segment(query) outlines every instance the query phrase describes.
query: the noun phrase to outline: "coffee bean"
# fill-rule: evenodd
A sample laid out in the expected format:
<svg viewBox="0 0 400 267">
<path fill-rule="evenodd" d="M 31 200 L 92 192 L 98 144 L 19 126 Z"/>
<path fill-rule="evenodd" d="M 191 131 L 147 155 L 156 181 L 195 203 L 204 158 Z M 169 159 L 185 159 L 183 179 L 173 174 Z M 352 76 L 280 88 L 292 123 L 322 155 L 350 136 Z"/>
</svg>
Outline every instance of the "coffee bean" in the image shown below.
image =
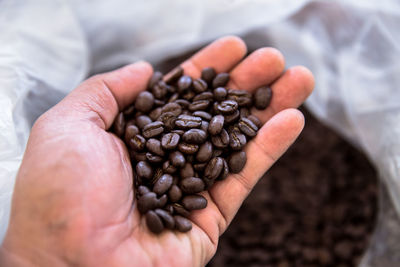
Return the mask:
<svg viewBox="0 0 400 267">
<path fill-rule="evenodd" d="M 158 179 L 154 185 L 153 190 L 157 195 L 161 195 L 168 191 L 172 185 L 173 180 L 172 176 L 168 174 L 164 174 Z"/>
<path fill-rule="evenodd" d="M 127 107 L 123 112 L 124 115 L 127 116 L 132 116 L 130 115 L 134 114 L 135 110 L 134 105 L 131 105 Z"/>
<path fill-rule="evenodd" d="M 229 142 L 230 147 L 234 150 L 241 150 L 246 145 L 247 139 L 246 141 L 246 136 L 240 132 L 234 131 L 233 131 L 229 134 L 230 140 L 230 144 Z"/>
<path fill-rule="evenodd" d="M 239 107 L 250 107 L 252 104 L 252 95 L 248 92 L 247 91 L 234 89 L 230 89 L 229 91 L 228 89 L 228 94 L 227 99 L 236 101 L 238 103 Z"/>
<path fill-rule="evenodd" d="M 239 109 L 238 111 L 237 109 L 234 113 L 227 115 L 224 116 L 225 120 L 225 124 L 229 124 L 234 123 L 239 119 L 240 115 Z"/>
<path fill-rule="evenodd" d="M 250 137 L 254 137 L 257 134 L 258 128 L 252 121 L 246 118 L 241 118 L 238 124 L 239 129 L 245 134 Z"/>
<path fill-rule="evenodd" d="M 139 134 L 139 130 L 137 126 L 135 125 L 130 125 L 125 128 L 125 139 L 124 137 L 125 142 L 129 144 L 130 139 L 134 137 L 135 135 Z"/>
<path fill-rule="evenodd" d="M 173 103 L 179 99 L 179 94 L 177 93 L 175 93 L 171 95 L 168 100 L 168 103 Z"/>
<path fill-rule="evenodd" d="M 150 182 L 153 186 L 157 180 L 164 174 L 162 168 L 155 168 L 153 177 L 152 178 Z"/>
<path fill-rule="evenodd" d="M 222 180 L 226 179 L 229 174 L 229 167 L 227 162 L 224 158 L 223 161 L 223 168 L 220 175 L 217 179 L 218 180 Z"/>
<path fill-rule="evenodd" d="M 222 155 L 223 154 L 223 150 L 221 149 L 213 149 L 213 152 L 212 157 L 218 157 Z"/>
<path fill-rule="evenodd" d="M 162 113 L 171 112 L 175 117 L 179 116 L 182 112 L 182 108 L 179 104 L 172 102 L 167 104 L 163 107 L 162 108 Z"/>
<path fill-rule="evenodd" d="M 157 234 L 162 232 L 162 231 L 164 228 L 164 226 L 160 218 L 154 211 L 148 211 L 146 214 L 146 223 L 150 231 Z"/>
<path fill-rule="evenodd" d="M 151 179 L 153 175 L 153 171 L 151 166 L 148 162 L 144 161 L 141 161 L 137 163 L 136 168 L 136 174 L 141 177 L 147 179 Z"/>
<path fill-rule="evenodd" d="M 205 168 L 207 164 L 207 162 L 203 162 L 205 163 L 197 163 L 193 165 L 194 170 L 199 171 L 203 171 Z"/>
<path fill-rule="evenodd" d="M 191 216 L 190 215 L 190 211 L 189 211 L 182 206 L 182 205 L 178 203 L 175 203 L 172 205 L 174 209 L 174 213 L 181 215 L 185 217 Z"/>
<path fill-rule="evenodd" d="M 166 130 L 172 130 L 175 126 L 176 116 L 171 112 L 165 112 L 160 115 L 157 120 L 163 122 Z"/>
<path fill-rule="evenodd" d="M 183 198 L 181 202 L 182 202 L 183 207 L 190 211 L 193 210 L 204 209 L 207 205 L 207 201 L 203 196 L 199 195 L 188 195 L 184 197 Z"/>
<path fill-rule="evenodd" d="M 176 185 L 172 185 L 170 189 L 169 190 L 168 194 L 169 200 L 173 203 L 177 202 L 181 199 L 182 195 L 182 192 L 180 188 Z"/>
<path fill-rule="evenodd" d="M 175 133 L 179 135 L 180 136 L 182 136 L 183 135 L 185 131 L 177 129 L 175 129 L 171 131 L 171 133 Z"/>
<path fill-rule="evenodd" d="M 242 117 L 247 118 L 250 114 L 250 112 L 248 108 L 243 107 L 241 108 L 240 109 L 240 118 L 244 118 Z"/>
<path fill-rule="evenodd" d="M 165 154 L 164 150 L 162 149 L 161 142 L 158 140 L 153 138 L 149 138 L 146 143 L 146 147 L 150 152 L 159 156 L 164 156 Z"/>
<path fill-rule="evenodd" d="M 224 123 L 224 116 L 220 115 L 215 115 L 211 120 L 209 124 L 208 132 L 212 135 L 216 135 L 220 133 L 222 130 Z"/>
<path fill-rule="evenodd" d="M 263 125 L 262 124 L 258 117 L 257 117 L 254 115 L 250 115 L 246 118 L 249 119 L 251 121 L 259 128 Z"/>
<path fill-rule="evenodd" d="M 227 94 L 227 90 L 223 87 L 219 87 L 213 90 L 215 91 L 213 91 L 214 99 L 217 101 L 222 101 L 226 99 Z"/>
<path fill-rule="evenodd" d="M 138 191 L 139 195 L 143 195 L 150 192 L 149 188 L 143 185 L 141 185 L 138 187 Z"/>
<path fill-rule="evenodd" d="M 158 201 L 156 194 L 153 192 L 149 192 L 144 194 L 138 198 L 137 205 L 139 212 L 143 214 L 147 212 L 149 210 L 151 210 L 157 207 L 159 199 Z"/>
<path fill-rule="evenodd" d="M 200 117 L 193 116 L 187 115 L 180 115 L 175 122 L 176 127 L 180 128 L 181 129 L 187 129 L 196 128 L 200 127 L 202 120 Z"/>
<path fill-rule="evenodd" d="M 272 92 L 271 88 L 267 86 L 263 86 L 263 87 L 258 88 L 255 92 L 253 96 L 254 100 L 254 106 L 258 109 L 262 110 L 268 107 L 270 103 L 272 96 Z"/>
<path fill-rule="evenodd" d="M 246 153 L 243 151 L 238 151 L 240 152 L 235 152 L 230 155 L 228 159 L 228 163 L 230 171 L 233 173 L 238 173 L 243 169 L 245 165 L 247 160 Z"/>
<path fill-rule="evenodd" d="M 167 76 L 165 80 L 165 81 L 167 84 L 171 84 L 175 82 L 183 75 L 184 71 L 182 67 L 181 66 L 177 66 L 179 67 L 174 68 Z"/>
<path fill-rule="evenodd" d="M 199 178 L 195 177 L 187 177 L 180 181 L 180 187 L 183 192 L 187 194 L 193 194 L 198 193 L 204 190 L 205 186 L 203 180 Z"/>
<path fill-rule="evenodd" d="M 174 216 L 175 223 L 175 227 L 178 231 L 183 232 L 187 232 L 191 230 L 192 228 L 192 223 L 187 219 L 181 216 L 177 215 Z"/>
<path fill-rule="evenodd" d="M 190 91 L 187 91 L 182 94 L 182 98 L 189 101 L 190 100 L 192 100 L 195 96 L 196 95 L 193 91 L 189 90 Z"/>
<path fill-rule="evenodd" d="M 139 111 L 143 112 L 147 112 L 151 110 L 153 106 L 154 102 L 154 97 L 150 92 L 144 91 L 140 93 L 139 94 L 136 99 L 135 104 L 135 108 Z"/>
<path fill-rule="evenodd" d="M 224 148 L 228 146 L 230 141 L 229 135 L 225 129 L 222 129 L 221 133 L 219 135 L 215 135 L 211 137 L 211 140 L 214 146 L 218 148 Z"/>
<path fill-rule="evenodd" d="M 181 93 L 182 93 L 190 89 L 192 85 L 192 78 L 190 76 L 184 75 L 180 77 L 177 84 L 178 86 L 178 92 Z"/>
<path fill-rule="evenodd" d="M 136 162 L 142 161 L 146 161 L 147 160 L 146 153 L 147 152 L 137 152 L 133 150 L 130 151 L 131 157 L 133 157 Z"/>
<path fill-rule="evenodd" d="M 145 138 L 149 138 L 154 137 L 161 134 L 164 130 L 164 123 L 160 122 L 161 121 L 157 121 L 146 125 L 143 129 L 142 133 Z"/>
<path fill-rule="evenodd" d="M 151 123 L 152 123 L 152 121 L 150 117 L 145 115 L 141 115 L 136 118 L 136 124 L 140 130 L 141 129 L 142 129 L 147 125 Z"/>
<path fill-rule="evenodd" d="M 209 124 L 208 122 L 203 120 L 201 124 L 200 129 L 204 131 L 205 132 L 207 137 L 208 137 L 208 132 Z"/>
<path fill-rule="evenodd" d="M 116 119 L 113 125 L 113 129 L 116 135 L 119 137 L 123 136 L 125 131 L 125 122 L 124 115 L 121 111 L 116 118 Z"/>
<path fill-rule="evenodd" d="M 198 151 L 196 155 L 196 160 L 200 162 L 206 162 L 210 160 L 212 156 L 213 150 L 213 146 L 211 142 L 207 141 L 200 146 Z"/>
<path fill-rule="evenodd" d="M 201 73 L 201 79 L 202 79 L 211 86 L 212 82 L 216 75 L 216 73 L 214 69 L 210 67 L 206 67 L 208 68 L 204 68 Z"/>
<path fill-rule="evenodd" d="M 162 168 L 164 173 L 172 174 L 176 172 L 177 170 L 177 169 L 174 165 L 173 167 L 172 163 L 168 160 L 164 162 Z"/>
<path fill-rule="evenodd" d="M 204 80 L 200 79 L 197 79 L 193 81 L 193 89 L 195 93 L 201 93 L 207 90 L 207 84 Z"/>
<path fill-rule="evenodd" d="M 158 200 L 157 207 L 159 208 L 163 208 L 166 204 L 168 200 L 167 194 L 166 196 L 165 194 L 161 196 Z"/>
<path fill-rule="evenodd" d="M 214 157 L 216 158 L 212 158 L 207 165 L 204 171 L 204 177 L 207 179 L 211 180 L 215 180 L 220 174 L 223 168 L 223 159 L 219 157 Z"/>
<path fill-rule="evenodd" d="M 203 119 L 204 120 L 210 121 L 212 117 L 213 116 L 209 113 L 204 111 L 195 111 L 194 113 L 193 111 L 193 116 L 199 117 Z"/>
<path fill-rule="evenodd" d="M 222 114 L 226 115 L 234 113 L 238 108 L 238 105 L 236 101 L 232 100 L 223 100 L 217 107 L 217 108 Z"/>
<path fill-rule="evenodd" d="M 128 143 L 130 148 L 135 151 L 141 151 L 145 148 L 146 142 L 145 138 L 142 136 L 137 134 L 132 138 L 128 141 L 130 142 Z"/>
<path fill-rule="evenodd" d="M 220 87 L 224 87 L 228 82 L 230 78 L 230 75 L 227 73 L 218 73 L 214 79 L 213 79 L 212 83 L 212 87 L 215 88 Z"/>
<path fill-rule="evenodd" d="M 205 100 L 212 101 L 213 99 L 213 94 L 210 92 L 204 92 L 202 93 L 197 95 L 193 98 L 193 102 L 199 101 L 201 100 Z"/>
<path fill-rule="evenodd" d="M 156 108 L 164 106 L 166 103 L 167 102 L 157 99 L 154 100 L 154 104 L 153 108 Z M 149 115 L 150 117 L 151 112 Z"/>
<path fill-rule="evenodd" d="M 197 144 L 181 143 L 178 146 L 178 150 L 185 154 L 189 155 L 194 154 L 198 151 L 199 147 Z"/>
<path fill-rule="evenodd" d="M 187 162 L 186 162 L 184 166 L 180 169 L 180 177 L 183 178 L 191 177 L 195 174 L 194 173 L 193 167 L 191 163 Z M 188 159 L 186 160 L 188 161 Z"/>
<path fill-rule="evenodd" d="M 163 148 L 167 150 L 171 150 L 176 148 L 180 140 L 180 136 L 178 134 L 174 133 L 167 133 L 162 137 L 161 144 Z"/>
<path fill-rule="evenodd" d="M 178 99 L 173 102 L 174 103 L 180 104 L 179 105 L 183 108 L 181 109 L 186 109 L 191 103 L 187 100 L 183 99 Z"/>
<path fill-rule="evenodd" d="M 178 151 L 173 151 L 175 152 L 170 153 L 169 159 L 172 164 L 176 167 L 183 167 L 186 161 L 185 162 L 185 158 L 182 153 Z"/>
<path fill-rule="evenodd" d="M 164 160 L 163 159 L 162 157 L 152 153 L 148 152 L 146 152 L 146 157 L 147 161 L 149 161 L 151 163 L 160 163 Z"/>
<path fill-rule="evenodd" d="M 161 79 L 162 81 L 163 75 L 161 72 L 157 71 L 155 71 L 150 79 L 148 86 L 150 88 L 154 87 Z"/>
<path fill-rule="evenodd" d="M 210 101 L 206 100 L 198 100 L 196 101 L 191 103 L 188 108 L 190 111 L 195 112 L 193 111 L 205 110 L 207 109 L 210 103 Z"/>
<path fill-rule="evenodd" d="M 206 133 L 203 130 L 199 129 L 191 129 L 189 130 L 183 134 L 182 138 L 184 142 L 194 144 L 200 144 L 204 143 L 207 137 Z"/>
<path fill-rule="evenodd" d="M 152 110 L 149 114 L 149 116 L 152 121 L 156 121 L 162 113 L 162 108 L 160 107 L 157 108 Z"/>
<path fill-rule="evenodd" d="M 170 229 L 174 229 L 175 225 L 175 221 L 171 214 L 166 211 L 162 209 L 156 209 L 155 212 L 161 219 L 164 224 L 166 228 Z"/>
<path fill-rule="evenodd" d="M 173 214 L 174 213 L 174 209 L 172 205 L 173 204 L 169 204 L 163 209 L 166 211 L 170 214 Z"/>
<path fill-rule="evenodd" d="M 161 81 L 159 81 L 155 86 L 151 88 L 151 91 L 155 99 L 164 99 L 168 92 L 167 91 L 167 87 L 165 82 Z"/>
</svg>

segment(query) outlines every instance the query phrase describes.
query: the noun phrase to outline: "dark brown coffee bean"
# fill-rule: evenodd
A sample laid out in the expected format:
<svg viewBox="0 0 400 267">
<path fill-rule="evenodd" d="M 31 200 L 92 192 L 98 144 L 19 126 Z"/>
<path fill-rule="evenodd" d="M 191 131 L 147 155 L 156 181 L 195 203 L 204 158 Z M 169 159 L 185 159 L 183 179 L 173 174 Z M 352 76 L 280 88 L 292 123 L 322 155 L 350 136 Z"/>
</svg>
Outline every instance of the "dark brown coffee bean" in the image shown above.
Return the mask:
<svg viewBox="0 0 400 267">
<path fill-rule="evenodd" d="M 178 88 L 178 92 L 181 93 L 182 93 L 190 89 L 192 85 L 192 78 L 190 76 L 184 75 L 180 77 L 177 84 Z"/>
<path fill-rule="evenodd" d="M 159 107 L 155 109 L 154 109 L 149 113 L 149 117 L 150 117 L 152 121 L 156 121 L 162 113 L 162 109 L 163 108 Z"/>
<path fill-rule="evenodd" d="M 182 138 L 184 142 L 194 144 L 200 144 L 204 143 L 207 137 L 206 133 L 203 130 L 199 129 L 190 129 L 183 134 Z"/>
<path fill-rule="evenodd" d="M 252 121 L 246 118 L 241 118 L 238 124 L 239 129 L 245 134 L 250 137 L 254 137 L 257 134 L 258 128 Z"/>
<path fill-rule="evenodd" d="M 148 162 L 144 161 L 141 161 L 137 163 L 136 168 L 136 174 L 142 178 L 149 179 L 151 179 L 153 175 L 153 171 L 151 166 Z"/>
<path fill-rule="evenodd" d="M 174 83 L 183 75 L 184 71 L 182 67 L 181 66 L 177 66 L 179 67 L 174 68 L 171 72 L 166 75 L 165 82 L 168 84 L 172 84 Z"/>
<path fill-rule="evenodd" d="M 158 199 L 157 208 L 164 208 L 167 203 L 168 199 L 167 195 L 165 194 L 163 195 Z"/>
<path fill-rule="evenodd" d="M 164 174 L 162 168 L 155 168 L 153 177 L 150 182 L 150 183 L 154 185 L 157 180 Z"/>
<path fill-rule="evenodd" d="M 124 115 L 127 116 L 131 116 L 135 111 L 134 105 L 131 105 L 127 107 L 123 112 Z"/>
<path fill-rule="evenodd" d="M 156 209 L 155 212 L 162 220 L 166 228 L 170 229 L 174 229 L 175 225 L 175 221 L 172 215 L 166 211 L 162 209 Z"/>
<path fill-rule="evenodd" d="M 262 124 L 258 117 L 257 117 L 254 115 L 250 115 L 246 118 L 248 119 L 254 123 L 258 128 L 261 128 Z"/>
<path fill-rule="evenodd" d="M 240 118 L 244 118 L 242 117 L 247 118 L 250 114 L 250 112 L 248 108 L 243 107 L 241 108 L 240 109 Z"/>
<path fill-rule="evenodd" d="M 197 79 L 193 81 L 193 89 L 195 93 L 201 93 L 207 90 L 207 84 L 204 80 L 200 79 Z"/>
<path fill-rule="evenodd" d="M 128 141 L 130 142 L 128 143 L 130 148 L 135 151 L 141 151 L 145 148 L 146 142 L 146 141 L 144 137 L 140 135 L 136 135 Z"/>
<path fill-rule="evenodd" d="M 147 212 L 149 210 L 151 210 L 157 207 L 159 199 L 158 201 L 156 194 L 153 192 L 148 192 L 139 197 L 137 202 L 137 206 L 140 213 L 143 214 Z"/>
<path fill-rule="evenodd" d="M 160 233 L 164 230 L 164 226 L 160 218 L 154 211 L 148 211 L 146 214 L 146 223 L 150 231 L 156 234 Z"/>
<path fill-rule="evenodd" d="M 204 177 L 205 179 L 214 180 L 220 175 L 223 168 L 223 159 L 219 157 L 214 157 L 216 158 L 212 158 L 207 165 L 204 171 Z"/>
<path fill-rule="evenodd" d="M 172 205 L 173 204 L 169 204 L 163 209 L 166 210 L 168 213 L 173 214 L 174 213 L 174 209 Z"/>
<path fill-rule="evenodd" d="M 152 108 L 156 108 L 164 106 L 166 103 L 165 101 L 157 99 L 155 99 L 154 102 L 154 107 Z M 149 115 L 150 117 L 150 114 Z"/>
<path fill-rule="evenodd" d="M 179 201 L 180 200 L 182 196 L 182 192 L 180 188 L 176 185 L 172 185 L 172 186 L 169 190 L 168 195 L 170 202 L 174 203 Z"/>
<path fill-rule="evenodd" d="M 212 117 L 213 116 L 209 113 L 204 111 L 195 111 L 194 113 L 193 111 L 193 116 L 199 117 L 203 119 L 203 120 L 210 121 Z"/>
<path fill-rule="evenodd" d="M 142 133 L 145 138 L 149 138 L 154 137 L 161 134 L 164 130 L 164 123 L 160 122 L 161 121 L 157 121 L 146 125 L 143 129 Z"/>
<path fill-rule="evenodd" d="M 203 181 L 205 185 L 205 190 L 207 190 L 215 183 L 215 179 L 212 179 L 206 178 L 204 176 Z"/>
<path fill-rule="evenodd" d="M 196 155 L 196 160 L 199 162 L 206 162 L 210 160 L 212 156 L 213 152 L 213 146 L 211 142 L 207 141 L 200 146 L 198 151 Z"/>
<path fill-rule="evenodd" d="M 228 94 L 227 99 L 236 101 L 238 103 L 239 107 L 250 107 L 252 104 L 252 95 L 248 92 L 244 90 L 230 89 L 229 91 L 228 89 Z"/>
<path fill-rule="evenodd" d="M 189 211 L 182 206 L 182 205 L 178 203 L 175 203 L 172 205 L 174 209 L 174 213 L 181 215 L 185 217 L 191 216 L 190 215 L 190 211 Z"/>
<path fill-rule="evenodd" d="M 152 123 L 152 122 L 151 118 L 145 115 L 141 115 L 136 118 L 136 124 L 139 129 L 142 129 L 147 125 L 151 123 Z"/>
<path fill-rule="evenodd" d="M 202 93 L 197 95 L 193 98 L 193 102 L 197 101 L 204 100 L 212 101 L 213 99 L 213 94 L 210 92 L 204 92 Z"/>
<path fill-rule="evenodd" d="M 130 152 L 131 158 L 132 158 L 137 162 L 141 161 L 145 161 L 147 160 L 146 153 L 147 152 L 138 152 L 131 150 Z"/>
<path fill-rule="evenodd" d="M 257 109 L 262 110 L 268 107 L 270 103 L 272 96 L 272 92 L 271 88 L 267 86 L 263 86 L 263 87 L 258 88 L 255 92 L 253 96 L 254 100 L 254 105 L 256 108 Z"/>
<path fill-rule="evenodd" d="M 206 110 L 208 107 L 210 103 L 210 101 L 206 100 L 200 100 L 193 102 L 189 105 L 188 109 L 193 112 L 196 111 L 202 110 Z"/>
<path fill-rule="evenodd" d="M 168 92 L 167 91 L 167 86 L 165 82 L 163 81 L 159 81 L 155 86 L 151 88 L 151 91 L 153 95 L 156 99 L 164 99 Z"/>
<path fill-rule="evenodd" d="M 157 155 L 150 152 L 146 152 L 146 160 L 150 162 L 151 163 L 160 163 L 164 160 L 163 159 L 162 157 Z"/>
<path fill-rule="evenodd" d="M 208 68 L 204 68 L 201 73 L 201 79 L 202 79 L 211 86 L 212 82 L 216 75 L 216 73 L 214 69 L 210 67 L 206 67 Z"/>
<path fill-rule="evenodd" d="M 227 115 L 223 116 L 225 117 L 225 124 L 230 124 L 234 123 L 239 119 L 240 115 L 239 109 L 238 111 L 237 109 L 234 113 Z"/>
<path fill-rule="evenodd" d="M 229 134 L 230 138 L 230 147 L 234 150 L 239 150 L 243 149 L 243 148 L 246 144 L 247 143 L 246 136 L 240 132 L 234 131 L 233 131 Z"/>
<path fill-rule="evenodd" d="M 172 103 L 176 103 L 179 104 L 182 108 L 186 109 L 191 103 L 187 100 L 183 99 L 178 99 L 176 100 Z"/>
<path fill-rule="evenodd" d="M 164 124 L 164 126 L 167 131 L 172 130 L 175 126 L 176 116 L 171 112 L 165 112 L 160 115 L 157 120 L 163 122 Z"/>
<path fill-rule="evenodd" d="M 161 142 L 158 140 L 153 138 L 149 138 L 146 143 L 146 147 L 148 150 L 150 152 L 159 156 L 164 156 L 165 154 L 164 150 L 162 149 Z"/>
<path fill-rule="evenodd" d="M 185 165 L 186 161 L 184 156 L 181 152 L 177 151 L 173 151 L 175 152 L 170 153 L 169 159 L 172 164 L 176 167 L 183 167 Z"/>
<path fill-rule="evenodd" d="M 183 135 L 185 131 L 183 130 L 175 129 L 171 131 L 171 133 L 175 133 L 179 135 L 180 136 L 182 136 Z"/>
<path fill-rule="evenodd" d="M 234 113 L 238 108 L 238 105 L 236 101 L 232 100 L 224 100 L 219 104 L 217 108 L 222 114 L 226 115 Z"/>
<path fill-rule="evenodd" d="M 143 185 L 140 185 L 137 190 L 139 195 L 143 195 L 150 192 L 150 189 L 147 187 Z"/>
<path fill-rule="evenodd" d="M 135 104 L 135 108 L 139 111 L 144 112 L 148 112 L 152 109 L 154 102 L 154 97 L 151 93 L 147 91 L 140 92 L 136 99 Z"/>
<path fill-rule="evenodd" d="M 204 190 L 205 186 L 203 180 L 199 178 L 195 177 L 189 177 L 182 179 L 180 182 L 180 187 L 183 192 L 187 194 L 193 194 L 198 193 Z"/>
<path fill-rule="evenodd" d="M 124 114 L 121 112 L 120 112 L 114 122 L 113 126 L 113 130 L 115 134 L 119 137 L 122 137 L 124 135 L 125 129 L 125 123 Z"/>
<path fill-rule="evenodd" d="M 157 71 L 155 71 L 150 79 L 148 86 L 150 88 L 154 87 L 161 79 L 162 81 L 163 75 L 161 72 Z"/>
<path fill-rule="evenodd" d="M 194 170 L 197 171 L 203 171 L 208 163 L 209 162 L 206 162 L 202 163 L 197 163 L 193 165 Z"/>
<path fill-rule="evenodd" d="M 181 216 L 177 215 L 174 216 L 175 223 L 175 227 L 178 231 L 183 232 L 187 232 L 191 230 L 192 229 L 192 225 L 191 221 Z"/>
<path fill-rule="evenodd" d="M 207 205 L 207 199 L 200 195 L 188 195 L 184 197 L 183 198 L 181 202 L 182 202 L 183 207 L 190 211 L 193 210 L 204 209 Z"/>
<path fill-rule="evenodd" d="M 215 147 L 220 148 L 224 148 L 228 146 L 230 141 L 229 135 L 225 129 L 222 129 L 221 133 L 217 135 L 212 136 L 211 139 L 212 142 Z"/>
<path fill-rule="evenodd" d="M 179 129 L 184 129 L 199 128 L 201 124 L 202 120 L 200 117 L 193 116 L 187 115 L 180 115 L 175 122 L 176 127 L 181 128 Z"/>
<path fill-rule="evenodd" d="M 162 147 L 167 150 L 171 150 L 176 148 L 180 140 L 180 136 L 178 134 L 174 133 L 167 133 L 162 137 L 161 142 Z"/>
<path fill-rule="evenodd" d="M 139 134 L 139 130 L 137 126 L 135 125 L 130 125 L 125 128 L 125 135 L 124 139 L 127 144 L 129 144 L 130 139 L 134 137 L 135 135 Z"/>
<path fill-rule="evenodd" d="M 223 150 L 219 149 L 213 149 L 213 151 L 212 158 L 221 156 L 223 154 Z"/>
<path fill-rule="evenodd" d="M 178 146 L 178 150 L 185 154 L 189 155 L 194 154 L 198 151 L 199 147 L 197 144 L 181 143 Z"/>
<path fill-rule="evenodd" d="M 168 174 L 164 174 L 156 181 L 153 188 L 153 193 L 154 191 L 157 195 L 161 195 L 168 191 L 172 185 L 173 181 L 173 177 L 172 176 Z"/>
<path fill-rule="evenodd" d="M 208 137 L 208 132 L 209 124 L 208 122 L 203 120 L 201 124 L 200 129 L 204 131 L 205 132 L 207 137 Z"/>
<path fill-rule="evenodd" d="M 215 115 L 211 120 L 209 124 L 208 132 L 212 135 L 216 135 L 220 133 L 222 131 L 224 123 L 224 116 L 220 115 Z"/>
<path fill-rule="evenodd" d="M 176 172 L 177 170 L 177 168 L 171 164 L 172 163 L 168 160 L 164 162 L 162 168 L 164 173 L 172 174 Z"/>
<path fill-rule="evenodd" d="M 180 170 L 180 177 L 183 178 L 191 177 L 195 174 L 194 173 L 193 167 L 191 163 L 187 162 L 186 163 Z M 188 159 L 186 160 L 188 161 Z"/>
<path fill-rule="evenodd" d="M 220 87 L 224 87 L 228 82 L 230 78 L 230 75 L 227 73 L 218 73 L 214 79 L 213 78 L 212 87 L 215 88 Z"/>
<path fill-rule="evenodd" d="M 231 173 L 238 173 L 243 169 L 245 165 L 247 160 L 246 153 L 243 151 L 239 151 L 231 154 L 228 159 L 228 165 Z"/>
<path fill-rule="evenodd" d="M 168 103 L 173 103 L 179 99 L 179 94 L 177 93 L 175 93 L 171 95 L 168 100 Z"/>
<path fill-rule="evenodd" d="M 182 98 L 188 101 L 192 101 L 196 94 L 192 91 L 190 90 L 185 92 L 181 95 L 182 97 Z"/>
<path fill-rule="evenodd" d="M 162 107 L 162 113 L 170 112 L 175 115 L 175 117 L 179 116 L 182 112 L 182 108 L 179 104 L 172 102 L 174 103 L 169 103 Z"/>
<path fill-rule="evenodd" d="M 217 101 L 222 101 L 226 99 L 227 94 L 227 90 L 223 87 L 219 87 L 213 90 L 215 91 L 213 91 L 214 99 Z"/>
<path fill-rule="evenodd" d="M 229 167 L 227 162 L 224 158 L 223 161 L 223 168 L 220 175 L 217 179 L 218 180 L 222 180 L 226 179 L 229 174 Z"/>
</svg>

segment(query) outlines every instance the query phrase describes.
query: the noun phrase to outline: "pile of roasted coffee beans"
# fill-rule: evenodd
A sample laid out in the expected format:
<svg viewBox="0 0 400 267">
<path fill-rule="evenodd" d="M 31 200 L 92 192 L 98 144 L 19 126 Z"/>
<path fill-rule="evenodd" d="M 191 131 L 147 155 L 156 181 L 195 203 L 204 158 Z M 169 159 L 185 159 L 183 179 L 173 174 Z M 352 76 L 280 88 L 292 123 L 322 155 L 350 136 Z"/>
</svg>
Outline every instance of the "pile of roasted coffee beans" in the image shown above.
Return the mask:
<svg viewBox="0 0 400 267">
<path fill-rule="evenodd" d="M 269 105 L 272 95 L 271 90 L 267 85 L 257 89 L 253 95 L 247 91 L 226 88 L 230 78 L 228 73 L 218 73 L 212 68 L 202 69 L 201 78 L 195 79 L 184 74 L 182 67 L 176 67 L 169 76 L 165 77 L 159 72 L 154 73 L 149 83 L 147 91 L 140 92 L 133 104 L 117 116 L 113 128 L 115 134 L 124 139 L 129 151 L 133 167 L 138 209 L 141 214 L 145 214 L 147 226 L 153 233 L 160 233 L 166 228 L 186 232 L 192 228 L 192 224 L 187 218 L 192 210 L 204 209 L 207 205 L 207 200 L 198 193 L 208 189 L 216 181 L 225 179 L 229 173 L 239 173 L 246 164 L 246 154 L 243 149 L 247 142 L 256 135 L 261 123 L 259 119 L 250 113 L 251 108 L 264 109 Z"/>
</svg>

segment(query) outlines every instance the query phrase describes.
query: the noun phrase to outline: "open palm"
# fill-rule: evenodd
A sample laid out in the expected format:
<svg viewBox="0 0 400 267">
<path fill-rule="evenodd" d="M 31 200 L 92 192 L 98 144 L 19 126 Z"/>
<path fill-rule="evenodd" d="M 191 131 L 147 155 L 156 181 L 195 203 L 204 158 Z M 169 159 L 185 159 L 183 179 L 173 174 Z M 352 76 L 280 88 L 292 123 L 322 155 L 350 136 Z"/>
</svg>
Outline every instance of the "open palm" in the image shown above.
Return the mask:
<svg viewBox="0 0 400 267">
<path fill-rule="evenodd" d="M 34 125 L 16 183 L 9 229 L 1 250 L 15 266 L 35 265 L 42 266 L 74 265 L 81 266 L 204 266 L 215 253 L 219 236 L 224 232 L 245 198 L 258 180 L 291 144 L 302 130 L 304 123 L 302 114 L 294 108 L 300 105 L 312 91 L 314 81 L 311 73 L 304 67 L 294 67 L 284 71 L 284 59 L 278 51 L 272 48 L 260 48 L 242 60 L 246 53 L 245 43 L 236 37 L 224 37 L 207 46 L 181 65 L 186 74 L 198 78 L 203 67 L 214 67 L 217 72 L 231 72 L 230 88 L 253 90 L 265 84 L 271 84 L 274 95 L 270 106 L 264 111 L 257 111 L 256 115 L 265 123 L 257 135 L 246 147 L 248 158 L 246 166 L 239 174 L 231 175 L 225 180 L 217 183 L 207 192 L 202 193 L 208 200 L 208 208 L 192 212 L 193 229 L 189 232 L 164 231 L 161 235 L 154 235 L 147 228 L 136 207 L 132 178 L 132 170 L 125 146 L 115 135 L 107 132 L 118 112 L 131 103 L 140 91 L 145 90 L 152 73 L 151 65 L 143 62 L 136 63 L 115 71 L 95 76 L 84 82 L 61 102 L 42 116 Z"/>
</svg>

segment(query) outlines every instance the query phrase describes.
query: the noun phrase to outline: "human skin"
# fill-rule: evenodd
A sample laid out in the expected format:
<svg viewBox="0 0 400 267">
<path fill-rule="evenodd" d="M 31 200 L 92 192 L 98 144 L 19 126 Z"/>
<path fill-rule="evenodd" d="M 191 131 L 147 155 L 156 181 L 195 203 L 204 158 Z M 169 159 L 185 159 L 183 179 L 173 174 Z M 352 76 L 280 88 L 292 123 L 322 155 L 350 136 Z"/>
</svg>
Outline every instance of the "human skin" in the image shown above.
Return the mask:
<svg viewBox="0 0 400 267">
<path fill-rule="evenodd" d="M 153 71 L 149 63 L 139 62 L 111 72 L 94 76 L 85 81 L 59 103 L 41 116 L 33 126 L 22 163 L 18 173 L 14 190 L 9 228 L 0 250 L 0 266 L 204 266 L 216 252 L 219 237 L 227 228 L 243 201 L 260 178 L 294 141 L 300 133 L 304 125 L 303 115 L 296 109 L 314 89 L 314 78 L 309 70 L 301 66 L 292 67 L 284 71 L 284 59 L 281 53 L 273 48 L 260 48 L 245 58 L 246 46 L 239 37 L 229 36 L 215 41 L 181 64 L 188 76 L 199 77 L 202 68 L 212 66 L 219 72 L 230 72 L 231 80 L 227 87 L 252 91 L 265 84 L 271 84 L 273 96 L 270 106 L 266 110 L 255 113 L 264 124 L 256 136 L 246 147 L 248 160 L 244 169 L 238 174 L 232 174 L 225 180 L 217 183 L 207 192 L 201 194 L 207 198 L 208 204 L 206 209 L 194 211 L 190 218 L 193 222 L 193 229 L 189 232 L 164 231 L 161 235 L 155 235 L 149 231 L 137 209 L 133 190 L 132 169 L 126 147 L 115 135 L 107 131 L 118 113 L 134 100 L 137 94 L 145 89 Z"/>
</svg>

